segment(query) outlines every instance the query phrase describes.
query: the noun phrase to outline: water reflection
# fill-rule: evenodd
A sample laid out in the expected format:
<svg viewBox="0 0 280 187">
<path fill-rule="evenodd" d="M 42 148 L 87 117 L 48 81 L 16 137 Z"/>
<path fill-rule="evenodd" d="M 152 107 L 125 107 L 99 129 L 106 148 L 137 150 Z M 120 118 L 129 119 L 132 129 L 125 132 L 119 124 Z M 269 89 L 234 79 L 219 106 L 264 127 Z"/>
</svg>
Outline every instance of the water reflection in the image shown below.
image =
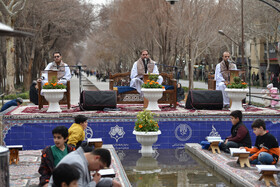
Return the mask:
<svg viewBox="0 0 280 187">
<path fill-rule="evenodd" d="M 184 148 L 179 148 L 175 149 L 161 149 L 155 150 L 154 154 L 147 157 L 147 155 L 143 156 L 138 151 L 140 150 L 117 150 L 118 154 L 129 179 L 132 185 L 136 187 L 149 187 L 166 186 L 170 187 L 183 186 L 220 186 L 218 187 L 227 186 L 221 180 L 205 169 L 205 167 L 201 165 L 191 158 L 185 150 Z"/>
</svg>

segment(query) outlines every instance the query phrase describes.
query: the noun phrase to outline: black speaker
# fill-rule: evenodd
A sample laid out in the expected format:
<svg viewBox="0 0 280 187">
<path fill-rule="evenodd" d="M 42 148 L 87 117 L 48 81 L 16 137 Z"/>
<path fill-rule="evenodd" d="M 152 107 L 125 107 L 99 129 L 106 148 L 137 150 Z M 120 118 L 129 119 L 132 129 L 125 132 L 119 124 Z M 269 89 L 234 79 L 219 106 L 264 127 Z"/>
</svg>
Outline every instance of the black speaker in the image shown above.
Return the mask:
<svg viewBox="0 0 280 187">
<path fill-rule="evenodd" d="M 188 95 L 186 103 L 185 108 L 190 109 L 196 109 L 215 110 L 221 110 L 223 107 L 223 98 L 222 91 L 220 90 L 190 90 L 188 93 Z"/>
<path fill-rule="evenodd" d="M 79 107 L 80 105 L 80 110 L 102 110 L 105 108 L 116 108 L 117 102 L 117 96 L 115 91 L 91 91 L 83 90 L 80 96 L 80 100 Z"/>
</svg>

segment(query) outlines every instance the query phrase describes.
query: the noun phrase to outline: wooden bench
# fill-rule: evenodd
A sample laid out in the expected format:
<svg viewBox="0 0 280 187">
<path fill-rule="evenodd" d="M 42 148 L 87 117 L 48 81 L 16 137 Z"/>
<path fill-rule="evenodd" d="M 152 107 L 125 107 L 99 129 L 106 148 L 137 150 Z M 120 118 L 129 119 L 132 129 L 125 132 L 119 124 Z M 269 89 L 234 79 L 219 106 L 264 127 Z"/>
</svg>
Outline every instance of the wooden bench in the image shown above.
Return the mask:
<svg viewBox="0 0 280 187">
<path fill-rule="evenodd" d="M 117 104 L 142 104 L 145 102 L 142 100 L 137 100 L 137 96 L 139 99 L 139 94 L 136 89 L 131 88 L 130 85 L 130 72 L 125 72 L 127 73 L 122 73 L 110 74 L 109 81 L 109 89 L 111 90 L 115 90 L 117 93 Z M 163 97 L 157 102 L 160 104 L 169 104 L 176 109 L 176 105 L 177 101 L 176 99 L 177 95 L 177 81 L 174 79 L 172 74 L 162 73 L 159 74 L 163 77 L 163 83 L 161 84 L 167 88 L 167 90 L 163 92 Z M 129 91 L 123 92 L 120 90 L 123 88 L 128 88 Z M 126 97 L 130 98 L 132 100 L 125 100 Z M 171 87 L 170 90 L 166 87 Z"/>
</svg>

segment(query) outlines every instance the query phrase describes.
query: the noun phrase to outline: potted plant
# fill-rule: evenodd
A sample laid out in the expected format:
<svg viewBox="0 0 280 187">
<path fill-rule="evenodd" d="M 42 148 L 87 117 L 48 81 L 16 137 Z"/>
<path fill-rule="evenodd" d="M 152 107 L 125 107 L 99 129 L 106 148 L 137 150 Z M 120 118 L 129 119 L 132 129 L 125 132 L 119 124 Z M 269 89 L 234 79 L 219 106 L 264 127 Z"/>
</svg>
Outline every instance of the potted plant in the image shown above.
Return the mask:
<svg viewBox="0 0 280 187">
<path fill-rule="evenodd" d="M 43 86 L 42 92 L 44 95 L 45 99 L 49 102 L 49 106 L 47 112 L 59 112 L 63 111 L 60 109 L 59 101 L 63 98 L 64 94 L 65 91 L 66 93 L 66 86 L 61 83 L 57 83 L 54 77 L 50 82 L 45 83 Z"/>
<path fill-rule="evenodd" d="M 232 103 L 230 108 L 230 112 L 231 111 L 237 110 L 244 111 L 244 109 L 242 106 L 242 101 L 246 96 L 246 95 L 249 91 L 247 83 L 242 81 L 240 77 L 234 77 L 234 83 L 230 84 L 227 84 L 227 88 L 224 90 L 228 93 L 228 97 L 231 99 Z"/>
<path fill-rule="evenodd" d="M 159 131 L 158 121 L 155 120 L 154 117 L 155 114 L 150 111 L 146 110 L 139 112 L 137 116 L 137 120 L 136 120 L 134 129 L 133 134 L 136 135 L 136 139 L 141 145 L 141 150 L 138 152 L 142 153 L 142 156 L 151 156 L 154 151 L 152 148 L 152 145 L 157 141 L 158 137 L 161 133 L 160 129 Z"/>
<path fill-rule="evenodd" d="M 148 106 L 146 109 L 151 111 L 160 110 L 160 109 L 158 106 L 158 102 L 157 102 L 162 96 L 164 90 L 165 92 L 165 87 L 161 85 L 157 82 L 156 82 L 158 78 L 159 75 L 157 74 L 149 74 L 149 76 L 148 80 L 143 83 L 141 87 L 142 87 L 141 91 L 143 92 L 145 98 L 149 100 Z"/>
</svg>

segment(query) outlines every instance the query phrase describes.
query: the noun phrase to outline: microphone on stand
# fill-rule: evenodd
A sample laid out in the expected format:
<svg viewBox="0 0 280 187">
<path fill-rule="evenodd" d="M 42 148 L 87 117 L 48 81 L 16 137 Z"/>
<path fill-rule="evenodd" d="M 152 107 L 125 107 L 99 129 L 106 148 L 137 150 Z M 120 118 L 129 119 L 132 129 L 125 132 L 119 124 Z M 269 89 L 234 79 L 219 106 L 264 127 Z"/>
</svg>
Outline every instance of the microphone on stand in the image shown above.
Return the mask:
<svg viewBox="0 0 280 187">
<path fill-rule="evenodd" d="M 145 66 L 145 73 L 147 73 L 147 58 L 144 58 Z"/>
</svg>

